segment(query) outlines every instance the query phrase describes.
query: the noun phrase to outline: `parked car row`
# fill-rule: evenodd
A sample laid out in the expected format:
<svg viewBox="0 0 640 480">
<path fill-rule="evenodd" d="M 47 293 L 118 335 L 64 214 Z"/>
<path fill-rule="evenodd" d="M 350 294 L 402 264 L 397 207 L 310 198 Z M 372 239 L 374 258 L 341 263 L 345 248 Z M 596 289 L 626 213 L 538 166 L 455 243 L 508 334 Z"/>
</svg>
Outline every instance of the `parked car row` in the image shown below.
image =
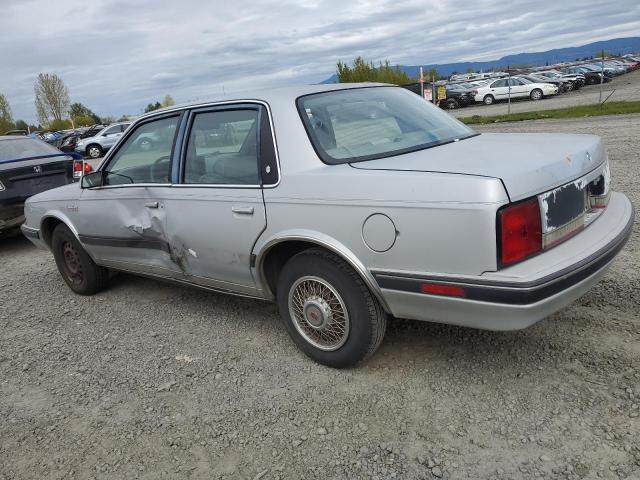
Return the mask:
<svg viewBox="0 0 640 480">
<path fill-rule="evenodd" d="M 60 131 L 46 132 L 35 131 L 30 133 L 15 130 L 7 133 L 4 135 L 22 135 L 41 140 L 66 153 L 77 153 L 83 156 L 91 158 L 98 158 L 104 155 L 124 132 L 131 122 L 121 122 L 107 125 L 103 124 L 98 124 L 88 127 Z"/>
<path fill-rule="evenodd" d="M 472 73 L 461 75 L 452 75 L 448 81 L 443 83 L 446 87 L 446 98 L 439 101 L 439 106 L 446 109 L 455 109 L 479 103 L 490 105 L 496 102 L 509 99 L 521 99 L 540 100 L 547 97 L 577 90 L 587 85 L 609 82 L 614 76 L 627 73 L 640 67 L 640 57 L 626 56 L 620 58 L 586 62 L 574 62 L 542 67 L 526 70 L 517 70 L 511 74 L 503 72 Z"/>
</svg>

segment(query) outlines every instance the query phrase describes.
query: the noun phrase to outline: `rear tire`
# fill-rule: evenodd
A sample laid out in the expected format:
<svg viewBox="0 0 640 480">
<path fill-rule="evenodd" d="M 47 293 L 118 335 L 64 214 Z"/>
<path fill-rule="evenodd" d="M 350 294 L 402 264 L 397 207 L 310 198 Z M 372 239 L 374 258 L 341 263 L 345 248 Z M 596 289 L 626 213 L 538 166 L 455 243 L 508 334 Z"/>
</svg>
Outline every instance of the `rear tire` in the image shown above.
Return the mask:
<svg viewBox="0 0 640 480">
<path fill-rule="evenodd" d="M 101 158 L 99 157 L 103 156 L 103 149 L 98 145 L 89 145 L 86 150 L 87 156 L 93 159 Z"/>
<path fill-rule="evenodd" d="M 344 261 L 332 253 L 318 249 L 310 249 L 297 254 L 286 263 L 279 276 L 277 287 L 277 299 L 280 313 L 289 334 L 299 349 L 316 362 L 335 368 L 350 367 L 370 357 L 378 348 L 386 332 L 387 317 L 382 307 L 356 272 Z"/>
<path fill-rule="evenodd" d="M 56 264 L 60 273 L 70 289 L 76 293 L 83 295 L 92 295 L 104 289 L 108 283 L 109 275 L 108 269 L 96 265 L 77 239 L 66 225 L 61 224 L 56 226 L 53 232 L 51 246 Z"/>
<path fill-rule="evenodd" d="M 493 95 L 486 95 L 483 100 L 483 103 L 486 105 L 492 105 L 495 101 L 495 97 L 494 99 Z"/>
<path fill-rule="evenodd" d="M 450 110 L 455 109 L 456 109 L 459 107 L 458 102 L 454 99 L 447 99 L 445 103 L 445 108 Z"/>
<path fill-rule="evenodd" d="M 530 99 L 534 101 L 540 100 L 543 98 L 543 94 L 542 90 L 538 89 L 535 89 L 531 91 L 530 95 Z"/>
</svg>

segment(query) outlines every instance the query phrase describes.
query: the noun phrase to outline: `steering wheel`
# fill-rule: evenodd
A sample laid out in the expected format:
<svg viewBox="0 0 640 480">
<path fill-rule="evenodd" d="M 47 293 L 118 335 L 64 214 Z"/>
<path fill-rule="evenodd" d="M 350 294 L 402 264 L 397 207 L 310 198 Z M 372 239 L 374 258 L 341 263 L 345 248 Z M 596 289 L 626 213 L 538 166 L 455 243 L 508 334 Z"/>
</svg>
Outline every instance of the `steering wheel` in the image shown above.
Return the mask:
<svg viewBox="0 0 640 480">
<path fill-rule="evenodd" d="M 168 173 L 169 175 L 169 169 L 164 167 L 163 162 L 169 162 L 170 156 L 168 155 L 164 155 L 156 160 L 151 166 L 150 171 L 150 176 L 154 183 L 165 183 L 169 182 Z"/>
</svg>

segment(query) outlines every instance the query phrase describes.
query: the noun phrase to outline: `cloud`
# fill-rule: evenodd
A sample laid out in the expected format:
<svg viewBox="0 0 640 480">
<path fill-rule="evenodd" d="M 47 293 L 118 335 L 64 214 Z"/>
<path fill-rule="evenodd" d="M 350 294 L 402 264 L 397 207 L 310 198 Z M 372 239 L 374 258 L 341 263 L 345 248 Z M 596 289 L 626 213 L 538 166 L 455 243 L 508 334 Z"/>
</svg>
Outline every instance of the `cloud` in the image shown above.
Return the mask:
<svg viewBox="0 0 640 480">
<path fill-rule="evenodd" d="M 364 0 L 349 2 L 334 0 L 255 0 L 248 2 L 181 0 L 96 0 L 92 1 L 58 0 L 54 9 L 48 0 L 30 0 L 5 4 L 0 22 L 0 49 L 3 53 L 0 69 L 0 91 L 8 97 L 15 117 L 34 121 L 33 84 L 38 72 L 55 72 L 61 76 L 69 88 L 72 101 L 80 101 L 102 115 L 137 114 L 146 105 L 170 94 L 179 102 L 213 95 L 218 92 L 297 83 L 316 83 L 333 74 L 337 60 L 351 61 L 358 54 L 375 61 L 388 59 L 393 63 L 420 64 L 493 59 L 507 54 L 576 45 L 609 38 L 637 35 L 640 30 L 640 4 L 635 0 L 606 3 L 584 0 L 551 1 L 547 0 L 478 1 Z"/>
</svg>

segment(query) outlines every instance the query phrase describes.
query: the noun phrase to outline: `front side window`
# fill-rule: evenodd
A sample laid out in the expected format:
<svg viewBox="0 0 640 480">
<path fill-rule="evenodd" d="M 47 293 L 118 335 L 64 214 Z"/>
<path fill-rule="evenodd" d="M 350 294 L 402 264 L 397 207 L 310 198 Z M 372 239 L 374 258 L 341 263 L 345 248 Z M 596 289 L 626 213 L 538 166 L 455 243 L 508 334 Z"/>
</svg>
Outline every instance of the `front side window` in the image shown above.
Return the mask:
<svg viewBox="0 0 640 480">
<path fill-rule="evenodd" d="M 390 87 L 369 87 L 353 89 L 332 91 L 302 96 L 297 101 L 298 109 L 311 141 L 324 163 L 336 164 L 381 158 L 424 149 L 475 135 L 471 129 L 420 97 L 402 88 Z"/>
<path fill-rule="evenodd" d="M 260 185 L 258 162 L 258 109 L 236 109 L 196 113 L 190 131 L 187 146 L 184 171 L 184 183 L 189 184 L 255 185 Z"/>
<path fill-rule="evenodd" d="M 180 117 L 177 115 L 143 123 L 132 132 L 111 159 L 105 169 L 105 185 L 111 185 L 146 183 L 169 183 L 171 153 Z"/>
</svg>

